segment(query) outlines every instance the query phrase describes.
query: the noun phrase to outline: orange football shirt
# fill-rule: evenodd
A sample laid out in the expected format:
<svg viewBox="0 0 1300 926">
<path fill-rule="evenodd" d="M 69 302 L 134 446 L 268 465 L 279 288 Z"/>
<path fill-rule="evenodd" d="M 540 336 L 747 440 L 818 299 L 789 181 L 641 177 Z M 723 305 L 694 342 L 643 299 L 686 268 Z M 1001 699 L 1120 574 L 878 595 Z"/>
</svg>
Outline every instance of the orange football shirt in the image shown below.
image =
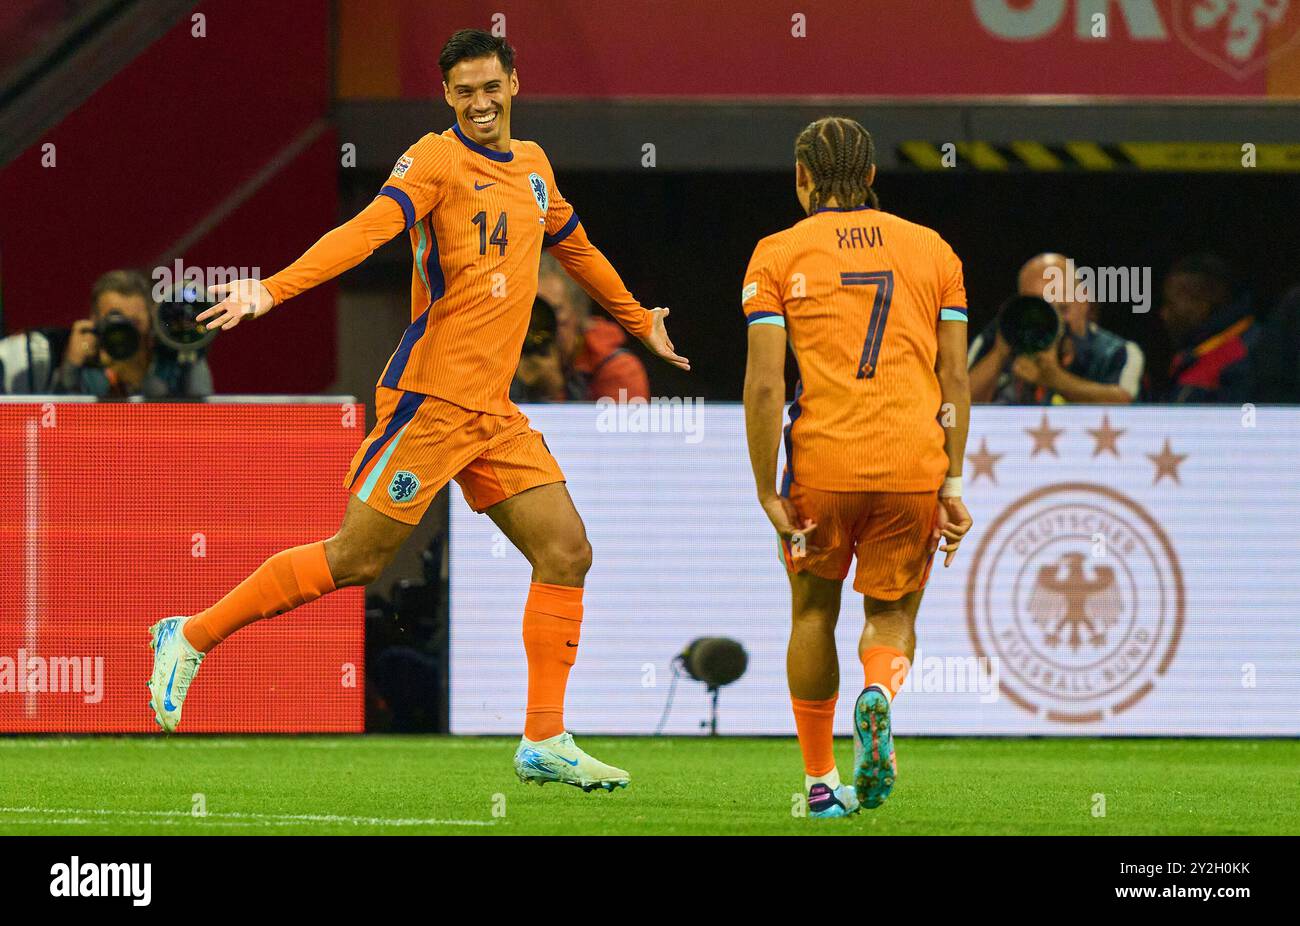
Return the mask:
<svg viewBox="0 0 1300 926">
<path fill-rule="evenodd" d="M 937 328 L 940 319 L 966 320 L 966 300 L 961 263 L 949 245 L 934 230 L 869 207 L 851 209 L 824 209 L 758 243 L 745 276 L 742 303 L 749 324 L 784 325 L 800 374 L 785 433 L 786 470 L 783 480 L 826 491 L 937 491 L 948 468 L 943 430 L 938 420 L 942 395 L 935 370 L 938 347 Z"/>
<path fill-rule="evenodd" d="M 653 318 L 629 293 L 615 271 L 589 240 L 574 210 L 557 189 L 551 164 L 537 143 L 512 139 L 509 153 L 478 145 L 454 126 L 443 133 L 425 135 L 400 158 L 375 201 L 352 220 L 327 235 L 290 267 L 263 282 L 278 303 L 356 264 L 403 227 L 408 231 L 414 260 L 411 285 L 411 321 L 379 379 L 380 386 L 439 397 L 467 409 L 507 415 L 515 408 L 508 397 L 536 296 L 541 249 L 550 248 L 562 266 L 631 333 L 644 339 L 650 332 Z"/>
</svg>

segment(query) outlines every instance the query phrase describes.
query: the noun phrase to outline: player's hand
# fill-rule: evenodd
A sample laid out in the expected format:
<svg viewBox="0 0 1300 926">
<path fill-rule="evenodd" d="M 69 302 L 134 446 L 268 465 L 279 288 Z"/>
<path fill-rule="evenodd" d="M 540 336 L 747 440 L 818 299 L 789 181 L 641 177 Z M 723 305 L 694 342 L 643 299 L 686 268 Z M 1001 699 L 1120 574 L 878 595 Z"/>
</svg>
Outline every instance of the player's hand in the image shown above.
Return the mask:
<svg viewBox="0 0 1300 926">
<path fill-rule="evenodd" d="M 817 524 L 809 519 L 801 518 L 791 501 L 783 496 L 774 495 L 761 500 L 764 510 L 773 526 L 782 540 L 789 543 L 798 556 L 821 552 L 821 548 L 813 545 L 808 541 L 808 535 L 816 529 Z"/>
<path fill-rule="evenodd" d="M 939 548 L 946 554 L 944 564 L 945 568 L 951 565 L 962 540 L 973 524 L 973 519 L 959 496 L 940 497 L 937 512 L 937 528 L 938 538 L 942 538 L 943 546 Z"/>
<path fill-rule="evenodd" d="M 241 279 L 225 284 L 220 284 L 210 287 L 209 294 L 213 297 L 224 297 L 221 302 L 196 316 L 196 321 L 202 323 L 205 330 L 229 330 L 246 318 L 256 318 L 268 313 L 275 303 L 270 293 L 260 281 L 252 279 Z"/>
<path fill-rule="evenodd" d="M 664 320 L 669 314 L 670 309 L 661 307 L 657 307 L 649 311 L 653 316 L 653 324 L 651 333 L 641 341 L 654 354 L 669 363 L 685 371 L 690 371 L 690 363 L 688 359 L 676 354 L 675 349 L 666 331 Z"/>
</svg>

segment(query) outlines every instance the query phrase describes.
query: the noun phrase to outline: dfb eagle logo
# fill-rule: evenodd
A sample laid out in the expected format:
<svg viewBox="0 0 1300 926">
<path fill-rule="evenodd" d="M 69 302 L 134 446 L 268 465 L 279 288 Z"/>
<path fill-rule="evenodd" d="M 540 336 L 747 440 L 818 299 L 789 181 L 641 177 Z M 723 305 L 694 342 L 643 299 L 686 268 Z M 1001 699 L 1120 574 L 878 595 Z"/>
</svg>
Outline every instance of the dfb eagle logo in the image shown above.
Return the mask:
<svg viewBox="0 0 1300 926">
<path fill-rule="evenodd" d="M 1106 631 L 1117 623 L 1122 607 L 1122 600 L 1117 588 L 1114 570 L 1110 566 L 1094 565 L 1092 579 L 1086 578 L 1084 569 L 1085 555 L 1075 552 L 1064 553 L 1055 563 L 1046 563 L 1039 568 L 1036 582 L 1026 607 L 1034 622 L 1044 633 L 1043 641 L 1048 647 L 1055 648 L 1061 644 L 1063 631 L 1068 631 L 1067 646 L 1077 652 L 1084 641 L 1082 630 L 1086 630 L 1086 642 L 1093 647 L 1105 646 Z"/>
</svg>

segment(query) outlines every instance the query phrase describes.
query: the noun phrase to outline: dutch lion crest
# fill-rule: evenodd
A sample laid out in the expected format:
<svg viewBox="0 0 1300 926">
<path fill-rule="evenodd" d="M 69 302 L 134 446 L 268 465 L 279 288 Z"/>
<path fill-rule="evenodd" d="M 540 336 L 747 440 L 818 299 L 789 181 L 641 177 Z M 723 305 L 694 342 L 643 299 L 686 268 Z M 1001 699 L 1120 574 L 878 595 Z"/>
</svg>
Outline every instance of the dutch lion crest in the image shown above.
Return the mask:
<svg viewBox="0 0 1300 926">
<path fill-rule="evenodd" d="M 414 498 L 420 487 L 420 481 L 414 474 L 408 471 L 397 471 L 388 485 L 388 493 L 393 502 L 400 504 L 407 502 Z"/>
<path fill-rule="evenodd" d="M 548 209 L 549 195 L 546 181 L 539 174 L 534 172 L 529 175 L 529 184 L 541 212 L 546 213 Z"/>
</svg>

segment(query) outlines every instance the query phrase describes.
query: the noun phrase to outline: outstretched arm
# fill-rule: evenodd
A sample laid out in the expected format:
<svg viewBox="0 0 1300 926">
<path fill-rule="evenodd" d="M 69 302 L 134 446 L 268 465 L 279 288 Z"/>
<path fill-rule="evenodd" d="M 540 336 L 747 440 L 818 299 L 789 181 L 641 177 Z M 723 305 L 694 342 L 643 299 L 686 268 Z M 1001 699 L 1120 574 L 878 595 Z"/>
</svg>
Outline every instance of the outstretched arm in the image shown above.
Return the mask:
<svg viewBox="0 0 1300 926">
<path fill-rule="evenodd" d="M 243 279 L 212 287 L 209 292 L 224 299 L 196 317 L 209 329 L 218 328 L 225 330 L 235 327 L 242 319 L 259 317 L 286 300 L 331 279 L 364 261 L 377 248 L 405 229 L 406 221 L 402 207 L 389 196 L 379 196 L 352 219 L 327 233 L 290 266 L 266 280 Z"/>
<path fill-rule="evenodd" d="M 652 353 L 678 368 L 689 371 L 690 361 L 677 354 L 666 330 L 664 320 L 669 314 L 669 309 L 660 307 L 648 311 L 632 296 L 609 261 L 588 239 L 585 231 L 574 215 L 571 219 L 571 226 L 557 232 L 557 239 L 549 244 L 551 252 L 565 269 L 593 299 L 611 314 L 627 331 L 641 340 Z"/>
</svg>

